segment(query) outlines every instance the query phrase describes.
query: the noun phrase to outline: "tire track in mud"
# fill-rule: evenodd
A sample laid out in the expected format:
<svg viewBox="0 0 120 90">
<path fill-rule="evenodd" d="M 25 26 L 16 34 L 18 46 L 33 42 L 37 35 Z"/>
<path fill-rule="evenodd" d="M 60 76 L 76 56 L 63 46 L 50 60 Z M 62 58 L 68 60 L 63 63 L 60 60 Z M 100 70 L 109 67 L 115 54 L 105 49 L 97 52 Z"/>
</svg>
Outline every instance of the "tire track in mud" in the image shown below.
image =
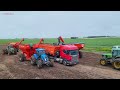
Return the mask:
<svg viewBox="0 0 120 90">
<path fill-rule="evenodd" d="M 38 69 L 37 66 L 32 66 L 29 61 L 19 62 L 17 56 L 13 55 L 14 56 L 7 56 L 4 58 L 4 62 L 7 67 L 8 67 L 10 72 L 14 74 L 14 76 L 18 78 L 29 79 L 29 78 L 32 79 L 32 78 L 35 79 L 39 79 L 42 78 L 40 79 L 54 78 L 52 79 L 57 78 L 52 75 L 48 73 L 50 72 L 45 71 L 49 68 L 53 68 L 51 67 L 46 68 L 48 67 L 43 68 L 45 67 L 41 68 L 43 69 Z M 11 61 L 15 62 L 11 64 Z M 6 58 L 10 57 L 9 58 L 9 59 Z M 7 60 L 7 64 L 6 62 Z"/>
</svg>

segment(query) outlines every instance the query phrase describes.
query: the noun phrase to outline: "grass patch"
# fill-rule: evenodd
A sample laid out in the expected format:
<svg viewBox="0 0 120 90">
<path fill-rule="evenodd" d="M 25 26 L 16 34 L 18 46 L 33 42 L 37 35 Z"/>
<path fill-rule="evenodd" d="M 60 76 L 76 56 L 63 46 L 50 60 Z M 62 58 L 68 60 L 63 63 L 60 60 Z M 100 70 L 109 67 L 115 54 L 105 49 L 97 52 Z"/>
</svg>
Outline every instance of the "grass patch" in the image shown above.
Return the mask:
<svg viewBox="0 0 120 90">
<path fill-rule="evenodd" d="M 98 38 L 90 39 L 82 38 L 74 39 L 64 38 L 65 43 L 75 43 L 84 42 L 85 44 L 85 48 L 82 50 L 93 52 L 111 52 L 111 50 L 112 46 L 116 45 L 120 45 L 120 38 Z M 0 39 L 0 44 L 7 44 L 11 42 L 18 42 L 22 39 Z M 39 42 L 41 40 L 39 39 L 25 39 L 24 43 L 23 41 L 24 44 L 33 43 L 34 44 Z M 58 42 L 56 38 L 45 38 L 44 41 L 46 43 L 57 43 Z"/>
</svg>

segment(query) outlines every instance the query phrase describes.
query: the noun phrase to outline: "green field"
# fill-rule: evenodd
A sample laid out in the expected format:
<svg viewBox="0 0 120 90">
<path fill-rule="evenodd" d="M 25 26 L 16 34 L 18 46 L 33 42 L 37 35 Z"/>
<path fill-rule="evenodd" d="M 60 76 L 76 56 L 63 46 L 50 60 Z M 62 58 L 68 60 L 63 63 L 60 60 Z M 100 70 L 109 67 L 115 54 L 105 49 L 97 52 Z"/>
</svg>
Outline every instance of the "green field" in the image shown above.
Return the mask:
<svg viewBox="0 0 120 90">
<path fill-rule="evenodd" d="M 111 52 L 111 49 L 113 45 L 120 45 L 120 38 L 96 38 L 92 39 L 88 38 L 90 39 L 86 38 L 87 39 L 83 38 L 75 39 L 71 39 L 65 38 L 64 41 L 65 39 L 65 43 L 75 43 L 84 42 L 85 44 L 85 48 L 82 50 L 93 52 Z M 0 44 L 6 44 L 10 42 L 17 42 L 21 40 L 19 39 L 0 39 Z M 48 43 L 57 43 L 57 39 L 51 38 L 47 38 L 43 40 L 45 41 L 43 42 Z M 24 39 L 26 40 L 22 43 L 38 43 L 39 41 L 39 39 Z"/>
</svg>

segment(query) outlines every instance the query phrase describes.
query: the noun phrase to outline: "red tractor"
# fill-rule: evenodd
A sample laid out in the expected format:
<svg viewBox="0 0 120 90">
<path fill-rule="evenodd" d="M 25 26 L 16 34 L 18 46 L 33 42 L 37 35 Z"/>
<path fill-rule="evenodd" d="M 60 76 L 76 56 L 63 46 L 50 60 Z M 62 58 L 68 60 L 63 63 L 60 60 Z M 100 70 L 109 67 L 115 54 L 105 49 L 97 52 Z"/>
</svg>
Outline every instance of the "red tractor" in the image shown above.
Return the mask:
<svg viewBox="0 0 120 90">
<path fill-rule="evenodd" d="M 15 54 L 16 55 L 19 49 L 19 45 L 23 42 L 21 41 L 24 41 L 24 37 L 20 42 L 16 42 L 15 44 L 15 42 L 9 43 L 6 49 L 3 49 L 3 54 L 9 54 L 7 55 Z"/>
</svg>

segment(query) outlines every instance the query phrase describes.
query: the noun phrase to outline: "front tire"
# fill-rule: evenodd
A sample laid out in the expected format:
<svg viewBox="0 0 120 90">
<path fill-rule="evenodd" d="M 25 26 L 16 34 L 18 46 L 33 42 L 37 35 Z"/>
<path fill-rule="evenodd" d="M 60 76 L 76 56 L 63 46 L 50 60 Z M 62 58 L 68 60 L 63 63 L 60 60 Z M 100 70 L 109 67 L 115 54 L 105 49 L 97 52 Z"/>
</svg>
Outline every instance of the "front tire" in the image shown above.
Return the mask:
<svg viewBox="0 0 120 90">
<path fill-rule="evenodd" d="M 63 65 L 67 66 L 67 64 L 66 60 L 63 60 Z"/>
<path fill-rule="evenodd" d="M 102 66 L 106 66 L 107 65 L 107 61 L 105 59 L 101 59 L 100 62 L 100 63 Z"/>
<path fill-rule="evenodd" d="M 38 69 L 42 68 L 42 62 L 43 61 L 39 60 L 38 59 L 37 64 Z"/>
<path fill-rule="evenodd" d="M 35 65 L 36 64 L 36 60 L 34 56 L 32 56 L 31 59 L 31 65 Z"/>
</svg>

